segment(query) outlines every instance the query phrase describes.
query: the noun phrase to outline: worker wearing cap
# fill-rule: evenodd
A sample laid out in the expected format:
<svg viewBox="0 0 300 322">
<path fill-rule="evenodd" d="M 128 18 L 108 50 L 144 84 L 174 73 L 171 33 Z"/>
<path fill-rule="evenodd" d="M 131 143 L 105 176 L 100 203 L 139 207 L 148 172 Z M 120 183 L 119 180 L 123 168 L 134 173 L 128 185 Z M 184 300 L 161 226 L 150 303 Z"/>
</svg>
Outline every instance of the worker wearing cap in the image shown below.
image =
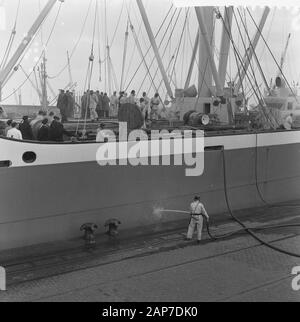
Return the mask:
<svg viewBox="0 0 300 322">
<path fill-rule="evenodd" d="M 191 216 L 191 217 L 186 240 L 191 240 L 193 236 L 195 228 L 197 228 L 197 240 L 198 244 L 200 242 L 202 237 L 203 221 L 203 216 L 205 216 L 209 221 L 209 217 L 206 211 L 204 206 L 200 201 L 200 197 L 196 196 L 190 206 Z"/>
</svg>

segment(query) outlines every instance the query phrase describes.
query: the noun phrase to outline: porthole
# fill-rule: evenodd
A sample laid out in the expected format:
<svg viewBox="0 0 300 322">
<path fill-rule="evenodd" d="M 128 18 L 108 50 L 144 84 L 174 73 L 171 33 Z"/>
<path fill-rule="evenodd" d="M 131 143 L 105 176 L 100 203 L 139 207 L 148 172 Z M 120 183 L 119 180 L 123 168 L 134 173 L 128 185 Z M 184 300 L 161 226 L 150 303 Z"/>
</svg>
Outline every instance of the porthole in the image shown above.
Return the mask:
<svg viewBox="0 0 300 322">
<path fill-rule="evenodd" d="M 22 158 L 24 162 L 28 164 L 33 163 L 35 162 L 37 157 L 36 154 L 37 153 L 31 152 L 26 152 L 24 153 Z"/>
</svg>

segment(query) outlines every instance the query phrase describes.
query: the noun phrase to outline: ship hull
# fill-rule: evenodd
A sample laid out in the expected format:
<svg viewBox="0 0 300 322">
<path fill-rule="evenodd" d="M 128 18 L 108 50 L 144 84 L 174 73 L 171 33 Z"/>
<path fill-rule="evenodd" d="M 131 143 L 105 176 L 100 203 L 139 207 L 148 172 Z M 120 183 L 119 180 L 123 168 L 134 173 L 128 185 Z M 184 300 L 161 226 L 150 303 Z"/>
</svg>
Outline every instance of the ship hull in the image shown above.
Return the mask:
<svg viewBox="0 0 300 322">
<path fill-rule="evenodd" d="M 159 230 L 161 219 L 153 215 L 153 208 L 158 207 L 186 210 L 194 195 L 200 195 L 210 215 L 226 212 L 227 208 L 224 195 L 223 151 L 219 147 L 224 143 L 228 192 L 232 208 L 237 210 L 262 205 L 262 201 L 257 190 L 257 182 L 264 199 L 270 203 L 299 199 L 300 185 L 300 131 L 293 131 L 288 133 L 284 132 L 264 134 L 216 136 L 205 139 L 206 150 L 204 158 L 204 171 L 201 176 L 187 177 L 185 166 L 101 166 L 91 157 L 96 155 L 97 144 L 71 145 L 46 145 L 5 140 L 0 138 L 0 161 L 12 160 L 11 167 L 0 167 L 0 201 L 1 205 L 0 222 L 0 249 L 6 249 L 45 242 L 70 239 L 81 236 L 80 227 L 83 223 L 94 222 L 99 226 L 100 233 L 105 231 L 104 224 L 107 219 L 118 218 L 122 223 L 121 229 L 126 229 L 151 225 Z M 38 156 L 36 164 L 23 166 L 19 153 L 34 150 Z M 170 214 L 164 217 L 162 221 L 172 221 L 187 218 L 183 215 Z M 62 156 L 63 151 L 72 159 L 77 149 L 77 157 L 70 162 Z M 43 158 L 43 152 L 48 150 L 48 157 Z"/>
</svg>

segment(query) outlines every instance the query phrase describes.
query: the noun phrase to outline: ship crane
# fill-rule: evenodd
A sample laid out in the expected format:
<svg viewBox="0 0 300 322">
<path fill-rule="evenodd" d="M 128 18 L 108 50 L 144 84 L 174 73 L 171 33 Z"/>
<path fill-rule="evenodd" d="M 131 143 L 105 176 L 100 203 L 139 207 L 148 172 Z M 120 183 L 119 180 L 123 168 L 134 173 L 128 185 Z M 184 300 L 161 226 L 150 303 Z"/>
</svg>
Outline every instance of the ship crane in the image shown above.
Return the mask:
<svg viewBox="0 0 300 322">
<path fill-rule="evenodd" d="M 2 89 L 15 67 L 18 63 L 21 57 L 30 44 L 32 40 L 38 31 L 48 15 L 56 3 L 57 1 L 64 2 L 64 0 L 49 0 L 43 9 L 22 41 L 14 54 L 8 62 L 3 68 L 0 72 L 0 102 L 1 100 L 1 95 Z"/>
<path fill-rule="evenodd" d="M 280 66 L 278 74 L 279 77 L 282 73 L 282 72 L 286 58 L 287 53 L 290 40 L 291 36 L 291 33 L 289 33 L 285 48 L 283 53 L 282 54 L 280 62 Z"/>
</svg>

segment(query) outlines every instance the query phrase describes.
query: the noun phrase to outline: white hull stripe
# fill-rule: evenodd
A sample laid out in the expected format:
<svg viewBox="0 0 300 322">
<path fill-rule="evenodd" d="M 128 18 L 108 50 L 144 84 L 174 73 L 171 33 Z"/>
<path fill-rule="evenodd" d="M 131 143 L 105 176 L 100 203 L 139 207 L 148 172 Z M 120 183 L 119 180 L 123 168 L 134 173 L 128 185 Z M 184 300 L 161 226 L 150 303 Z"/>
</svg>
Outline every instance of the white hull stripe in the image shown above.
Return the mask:
<svg viewBox="0 0 300 322">
<path fill-rule="evenodd" d="M 13 141 L 0 138 L 0 162 L 5 161 L 11 161 L 11 167 L 17 167 L 43 165 L 71 163 L 90 162 L 96 161 L 96 156 L 98 148 L 101 146 L 101 143 L 69 144 L 42 144 L 25 142 Z M 300 131 L 289 131 L 285 132 L 263 133 L 257 135 L 251 134 L 205 137 L 205 147 L 224 146 L 224 150 L 232 150 L 252 148 L 259 147 L 274 146 L 300 143 Z M 36 154 L 37 158 L 35 162 L 31 164 L 26 164 L 22 159 L 24 152 L 33 152 Z"/>
</svg>

